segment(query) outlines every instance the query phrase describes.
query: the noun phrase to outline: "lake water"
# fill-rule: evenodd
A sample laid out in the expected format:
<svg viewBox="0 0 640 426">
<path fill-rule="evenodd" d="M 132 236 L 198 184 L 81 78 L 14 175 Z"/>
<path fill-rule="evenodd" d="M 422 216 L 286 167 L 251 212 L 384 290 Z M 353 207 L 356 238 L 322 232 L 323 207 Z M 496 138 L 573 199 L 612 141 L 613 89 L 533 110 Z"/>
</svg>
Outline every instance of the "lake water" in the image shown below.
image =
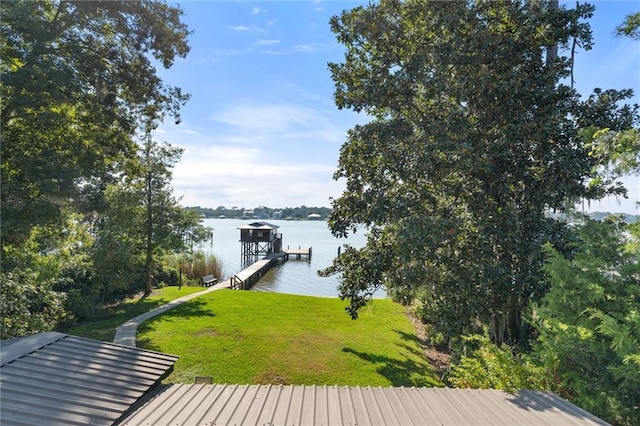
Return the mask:
<svg viewBox="0 0 640 426">
<path fill-rule="evenodd" d="M 253 290 L 293 294 L 333 297 L 338 296 L 337 286 L 338 276 L 324 277 L 318 276 L 317 271 L 330 266 L 337 254 L 338 248 L 345 244 L 349 244 L 355 247 L 362 247 L 366 242 L 366 236 L 362 231 L 351 235 L 346 239 L 338 239 L 332 235 L 325 221 L 304 221 L 264 220 L 269 223 L 280 227 L 277 231 L 282 234 L 283 248 L 312 248 L 311 261 L 305 258 L 298 260 L 292 255 L 290 260 L 271 269 L 254 285 Z M 241 257 L 240 231 L 236 228 L 259 220 L 215 219 L 204 219 L 204 225 L 213 228 L 213 243 L 206 243 L 201 246 L 202 251 L 214 254 L 222 264 L 224 280 L 242 270 Z M 376 297 L 384 297 L 384 292 L 380 292 Z"/>
</svg>

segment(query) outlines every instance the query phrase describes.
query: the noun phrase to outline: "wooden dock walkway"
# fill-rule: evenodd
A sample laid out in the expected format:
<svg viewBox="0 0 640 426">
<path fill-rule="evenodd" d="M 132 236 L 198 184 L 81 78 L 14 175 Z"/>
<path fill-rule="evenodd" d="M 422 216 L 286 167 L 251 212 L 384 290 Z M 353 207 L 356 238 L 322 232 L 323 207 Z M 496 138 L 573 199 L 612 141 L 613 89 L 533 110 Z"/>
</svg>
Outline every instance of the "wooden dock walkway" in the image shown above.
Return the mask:
<svg viewBox="0 0 640 426">
<path fill-rule="evenodd" d="M 273 257 L 266 257 L 252 264 L 235 275 L 230 280 L 230 288 L 235 289 L 248 290 L 263 276 L 266 271 L 270 269 L 273 264 L 277 262 L 277 258 Z"/>
<path fill-rule="evenodd" d="M 290 249 L 288 248 L 279 253 L 272 253 L 257 261 L 247 267 L 230 278 L 230 288 L 235 289 L 248 290 L 275 264 L 279 262 L 284 262 L 289 260 L 290 256 L 296 256 L 298 260 L 305 256 L 310 260 L 312 253 L 312 249 L 311 247 L 307 249 Z"/>
</svg>

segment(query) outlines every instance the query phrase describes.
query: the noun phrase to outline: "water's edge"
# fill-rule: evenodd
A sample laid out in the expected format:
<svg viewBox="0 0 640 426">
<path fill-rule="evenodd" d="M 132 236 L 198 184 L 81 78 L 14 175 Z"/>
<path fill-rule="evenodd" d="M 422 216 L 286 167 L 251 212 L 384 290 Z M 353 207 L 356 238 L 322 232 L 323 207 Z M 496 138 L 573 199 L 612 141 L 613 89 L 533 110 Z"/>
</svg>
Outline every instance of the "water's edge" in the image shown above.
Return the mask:
<svg viewBox="0 0 640 426">
<path fill-rule="evenodd" d="M 283 248 L 313 247 L 311 260 L 304 259 L 298 260 L 294 258 L 271 269 L 254 287 L 254 291 L 266 291 L 282 293 L 330 297 L 338 297 L 337 287 L 339 283 L 337 276 L 325 277 L 318 276 L 317 271 L 330 266 L 340 247 L 345 244 L 361 248 L 367 240 L 363 233 L 357 233 L 347 239 L 338 239 L 331 234 L 325 221 L 301 221 L 263 220 L 269 223 L 281 227 L 277 230 L 283 235 Z M 213 243 L 205 243 L 199 248 L 208 253 L 212 253 L 223 264 L 223 280 L 242 270 L 241 257 L 240 231 L 236 228 L 256 221 L 254 220 L 220 219 L 204 219 L 203 224 L 213 228 Z M 384 291 L 377 296 L 384 297 Z"/>
</svg>

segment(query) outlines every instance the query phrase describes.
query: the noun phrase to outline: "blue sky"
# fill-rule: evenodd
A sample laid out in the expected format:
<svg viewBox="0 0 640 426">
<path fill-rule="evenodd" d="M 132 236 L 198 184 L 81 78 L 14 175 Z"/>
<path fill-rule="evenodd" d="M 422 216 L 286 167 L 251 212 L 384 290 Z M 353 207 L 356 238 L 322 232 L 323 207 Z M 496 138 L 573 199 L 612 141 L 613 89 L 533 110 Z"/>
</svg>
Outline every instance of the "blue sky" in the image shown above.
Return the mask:
<svg viewBox="0 0 640 426">
<path fill-rule="evenodd" d="M 341 62 L 344 48 L 337 43 L 328 23 L 331 16 L 366 2 L 350 1 L 183 1 L 179 3 L 185 12 L 184 20 L 194 33 L 190 37 L 191 51 L 186 59 L 177 61 L 171 69 L 159 71 L 166 84 L 177 85 L 193 96 L 183 109 L 181 125 L 166 123 L 158 130 L 156 137 L 185 149 L 181 162 L 174 169 L 174 190 L 184 206 L 216 207 L 220 205 L 250 208 L 265 205 L 271 207 L 330 206 L 329 197 L 339 197 L 344 185 L 332 179 L 346 131 L 355 124 L 367 122 L 366 117 L 345 110 L 339 111 L 333 103 L 333 86 L 326 62 Z M 640 10 L 638 3 L 630 1 L 595 1 L 596 11 L 592 23 L 595 45 L 591 51 L 577 53 L 575 73 L 576 86 L 583 93 L 590 93 L 593 88 L 632 88 L 640 94 L 640 43 L 629 39 L 614 38 L 613 30 L 627 14 Z M 640 178 L 626 180 L 630 195 L 629 201 L 592 203 L 591 210 L 625 211 L 640 214 L 633 203 L 640 200 Z M 637 93 L 633 101 L 640 103 Z"/>
</svg>

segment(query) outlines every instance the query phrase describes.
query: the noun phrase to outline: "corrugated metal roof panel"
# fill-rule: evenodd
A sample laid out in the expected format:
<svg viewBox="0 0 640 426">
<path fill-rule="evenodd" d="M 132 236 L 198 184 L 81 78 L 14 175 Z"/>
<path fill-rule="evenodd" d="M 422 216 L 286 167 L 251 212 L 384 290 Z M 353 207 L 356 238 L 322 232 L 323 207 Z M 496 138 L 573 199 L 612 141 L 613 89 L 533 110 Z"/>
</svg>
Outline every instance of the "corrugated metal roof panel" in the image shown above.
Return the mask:
<svg viewBox="0 0 640 426">
<path fill-rule="evenodd" d="M 177 357 L 170 355 L 72 336 L 60 333 L 45 333 L 23 338 L 3 341 L 0 350 L 0 399 L 1 403 L 0 420 L 1 425 L 28 424 L 56 424 L 77 425 L 98 424 L 111 425 L 145 394 L 171 372 Z"/>
<path fill-rule="evenodd" d="M 534 391 L 522 391 L 515 395 L 496 390 L 481 390 L 438 388 L 303 386 L 243 385 L 195 385 L 175 384 L 164 387 L 148 402 L 121 422 L 125 425 L 377 425 L 489 425 L 606 425 L 607 423 L 552 393 Z"/>
</svg>

